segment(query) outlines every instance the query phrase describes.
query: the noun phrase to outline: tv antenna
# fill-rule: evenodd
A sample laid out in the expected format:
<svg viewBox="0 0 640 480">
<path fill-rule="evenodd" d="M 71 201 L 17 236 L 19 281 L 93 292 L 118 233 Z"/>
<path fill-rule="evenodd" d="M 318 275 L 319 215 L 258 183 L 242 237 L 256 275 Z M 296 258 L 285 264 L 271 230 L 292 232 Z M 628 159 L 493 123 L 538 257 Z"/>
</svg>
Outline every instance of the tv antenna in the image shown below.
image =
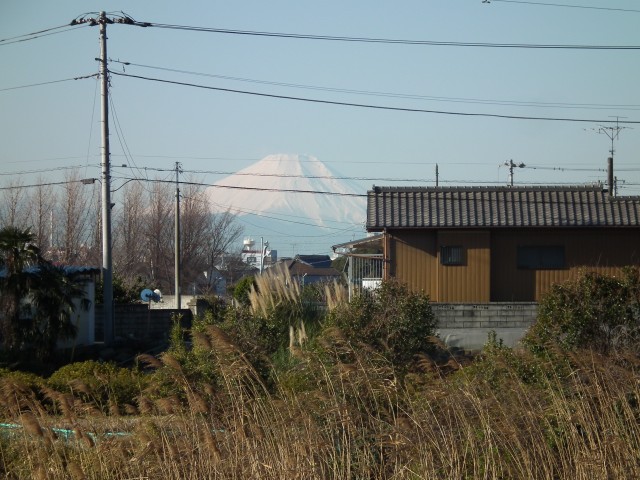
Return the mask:
<svg viewBox="0 0 640 480">
<path fill-rule="evenodd" d="M 618 139 L 620 131 L 630 127 L 620 126 L 618 121 L 622 118 L 627 118 L 629 117 L 610 116 L 616 119 L 615 125 L 608 126 L 600 125 L 597 130 L 597 133 L 607 135 L 611 142 L 611 147 L 609 151 L 610 152 L 610 156 L 613 160 L 614 154 L 614 141 Z"/>
</svg>

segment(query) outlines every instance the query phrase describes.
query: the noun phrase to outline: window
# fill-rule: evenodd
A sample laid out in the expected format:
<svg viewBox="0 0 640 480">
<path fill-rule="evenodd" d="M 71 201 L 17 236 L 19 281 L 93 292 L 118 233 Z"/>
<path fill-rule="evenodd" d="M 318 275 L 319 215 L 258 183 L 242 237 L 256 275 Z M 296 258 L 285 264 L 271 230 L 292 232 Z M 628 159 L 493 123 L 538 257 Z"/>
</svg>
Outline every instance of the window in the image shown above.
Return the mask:
<svg viewBox="0 0 640 480">
<path fill-rule="evenodd" d="M 565 251 L 564 246 L 519 246 L 517 250 L 517 267 L 520 269 L 561 269 L 565 268 Z"/>
<path fill-rule="evenodd" d="M 441 246 L 440 253 L 440 260 L 442 265 L 447 265 L 451 266 L 460 265 L 464 265 L 463 246 Z"/>
</svg>

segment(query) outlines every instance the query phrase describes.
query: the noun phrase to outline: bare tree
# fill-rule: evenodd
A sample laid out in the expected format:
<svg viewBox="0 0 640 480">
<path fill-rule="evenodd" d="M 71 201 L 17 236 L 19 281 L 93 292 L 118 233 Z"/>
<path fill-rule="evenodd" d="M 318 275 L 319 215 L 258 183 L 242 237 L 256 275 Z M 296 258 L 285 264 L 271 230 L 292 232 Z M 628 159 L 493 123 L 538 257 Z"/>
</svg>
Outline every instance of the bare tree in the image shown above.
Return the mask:
<svg viewBox="0 0 640 480">
<path fill-rule="evenodd" d="M 45 182 L 43 177 L 38 177 L 37 182 L 38 186 L 31 190 L 27 198 L 28 220 L 36 244 L 45 255 L 49 258 L 53 244 L 54 206 L 56 202 L 56 195 L 51 185 L 44 185 Z"/>
<path fill-rule="evenodd" d="M 174 265 L 172 253 L 173 249 L 173 193 L 169 184 L 154 181 L 150 186 L 148 198 L 149 198 L 145 226 L 147 257 L 147 266 L 149 273 L 149 279 L 154 282 L 154 286 L 169 291 L 173 284 L 173 271 Z"/>
<path fill-rule="evenodd" d="M 204 278 L 204 269 L 207 257 L 207 242 L 211 233 L 210 210 L 206 193 L 197 185 L 189 184 L 182 189 L 181 198 L 180 222 L 181 226 L 181 247 L 180 251 L 182 282 L 185 286 L 194 285 Z"/>
<path fill-rule="evenodd" d="M 93 266 L 97 266 L 102 264 L 102 193 L 100 188 L 93 188 L 90 192 L 91 198 L 91 202 L 87 207 L 88 212 L 87 233 L 87 243 L 85 253 L 85 264 Z"/>
<path fill-rule="evenodd" d="M 80 182 L 78 174 L 74 172 L 65 176 L 66 180 L 60 200 L 60 209 L 55 215 L 58 219 L 60 248 L 57 261 L 68 264 L 79 263 L 84 263 L 87 259 L 90 240 L 90 218 L 94 212 L 92 206 L 94 199 L 87 187 Z"/>
<path fill-rule="evenodd" d="M 6 190 L 3 191 L 2 200 L 0 204 L 0 226 L 8 227 L 11 226 L 21 229 L 27 227 L 27 221 L 25 207 L 25 188 L 20 180 L 12 180 L 9 184 Z"/>
<path fill-rule="evenodd" d="M 206 288 L 209 292 L 215 288 L 216 277 L 212 274 L 214 269 L 221 266 L 224 255 L 230 251 L 232 246 L 239 240 L 243 232 L 243 226 L 237 223 L 234 215 L 228 210 L 224 212 L 215 214 L 210 214 L 210 233 L 207 244 L 206 271 L 208 271 Z"/>
<path fill-rule="evenodd" d="M 122 278 L 131 279 L 140 276 L 146 279 L 151 277 L 148 269 L 149 249 L 145 232 L 149 210 L 149 202 L 146 196 L 142 183 L 138 182 L 128 183 L 123 192 L 121 206 L 117 211 L 117 215 L 114 221 L 113 251 L 114 265 L 114 272 Z"/>
</svg>

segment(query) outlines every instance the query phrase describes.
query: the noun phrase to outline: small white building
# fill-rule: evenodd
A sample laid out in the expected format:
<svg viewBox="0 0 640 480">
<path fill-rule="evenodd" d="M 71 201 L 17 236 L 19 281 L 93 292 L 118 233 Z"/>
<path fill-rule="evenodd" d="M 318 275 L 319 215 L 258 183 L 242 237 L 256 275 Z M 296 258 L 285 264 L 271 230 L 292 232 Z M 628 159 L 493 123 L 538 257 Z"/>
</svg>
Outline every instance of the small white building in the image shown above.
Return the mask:
<svg viewBox="0 0 640 480">
<path fill-rule="evenodd" d="M 277 250 L 270 249 L 268 242 L 263 242 L 261 237 L 261 243 L 256 245 L 256 241 L 250 237 L 246 237 L 243 242 L 243 247 L 241 253 L 242 261 L 247 264 L 256 268 L 260 269 L 261 265 L 264 269 L 269 267 L 277 262 Z"/>
</svg>

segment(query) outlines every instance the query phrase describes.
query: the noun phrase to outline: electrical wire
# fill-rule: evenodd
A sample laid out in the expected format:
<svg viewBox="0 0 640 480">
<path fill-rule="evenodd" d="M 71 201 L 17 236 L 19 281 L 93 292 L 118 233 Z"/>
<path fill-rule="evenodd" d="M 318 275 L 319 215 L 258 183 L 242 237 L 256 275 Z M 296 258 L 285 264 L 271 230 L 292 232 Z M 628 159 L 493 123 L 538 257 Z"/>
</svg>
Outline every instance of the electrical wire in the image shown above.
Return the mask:
<svg viewBox="0 0 640 480">
<path fill-rule="evenodd" d="M 302 193 L 324 195 L 349 197 L 366 198 L 366 194 L 362 194 L 339 192 L 330 192 L 313 190 L 299 189 L 286 189 L 238 186 L 227 185 L 211 184 L 201 182 L 179 181 L 178 183 L 182 185 L 187 185 L 235 190 L 256 191 L 272 192 L 291 193 Z M 111 177 L 126 180 L 135 180 L 159 183 L 165 183 L 173 184 L 177 183 L 173 180 L 148 179 L 125 177 L 121 176 L 119 177 Z"/>
<path fill-rule="evenodd" d="M 29 188 L 49 186 L 64 185 L 75 183 L 86 183 L 81 179 L 79 180 L 71 180 L 55 182 L 42 183 L 25 185 L 16 185 L 10 186 L 0 187 L 0 190 L 9 190 L 25 188 Z"/>
<path fill-rule="evenodd" d="M 418 182 L 433 182 L 433 179 L 407 178 L 385 178 L 363 177 L 334 176 L 318 175 L 305 175 L 283 174 L 255 173 L 232 172 L 201 170 L 183 170 L 184 173 L 201 174 L 226 175 L 257 177 L 291 178 L 318 179 L 341 180 L 372 181 L 386 181 L 409 182 L 413 181 Z M 146 170 L 162 172 L 168 172 L 173 170 L 168 169 L 149 167 L 144 167 Z"/>
<path fill-rule="evenodd" d="M 91 119 L 89 129 L 89 137 L 87 145 L 86 161 L 86 165 L 88 168 L 90 153 L 91 145 L 93 130 L 95 114 L 97 100 L 97 96 L 99 81 L 98 77 L 96 76 L 95 86 L 94 91 L 94 96 L 93 100 L 92 107 Z M 85 177 L 86 175 L 86 167 L 85 169 Z"/>
<path fill-rule="evenodd" d="M 12 172 L 0 172 L 0 176 L 21 175 L 31 174 L 38 173 L 48 173 L 56 171 L 60 171 L 85 168 L 88 165 L 74 165 L 72 166 L 64 166 L 52 168 L 49 168 L 45 170 L 41 169 L 35 170 L 27 170 Z M 93 165 L 93 167 L 97 167 L 100 165 Z"/>
<path fill-rule="evenodd" d="M 164 24 L 148 22 L 134 22 L 135 25 L 139 26 L 210 33 L 265 37 L 293 39 L 330 41 L 337 42 L 368 43 L 409 45 L 459 47 L 504 48 L 531 49 L 557 49 L 580 50 L 640 50 L 640 46 L 636 45 L 574 45 L 552 44 L 529 44 L 507 43 L 472 42 L 440 41 L 379 38 L 319 35 L 273 32 L 243 30 Z"/>
<path fill-rule="evenodd" d="M 92 74 L 90 75 L 81 76 L 70 78 L 43 82 L 18 86 L 4 88 L 0 88 L 0 92 L 13 90 L 33 87 L 46 85 L 64 82 L 75 80 L 86 79 L 88 78 L 97 77 L 98 74 Z"/>
<path fill-rule="evenodd" d="M 628 121 L 589 119 L 582 119 L 562 117 L 544 117 L 511 115 L 482 113 L 460 112 L 385 106 L 368 104 L 324 100 L 256 92 L 216 87 L 142 76 L 116 72 L 110 72 L 115 75 L 132 78 L 156 82 L 223 92 L 297 101 L 312 103 L 373 109 L 391 111 L 436 114 L 441 115 L 474 117 L 495 118 L 517 120 L 551 121 L 558 122 L 601 123 L 632 124 L 640 124 L 640 121 Z"/>
<path fill-rule="evenodd" d="M 140 64 L 132 62 L 109 59 L 110 63 L 118 63 L 123 65 L 197 76 L 233 81 L 300 89 L 368 96 L 442 102 L 476 104 L 510 106 L 519 106 L 541 108 L 593 109 L 592 110 L 606 109 L 629 110 L 640 110 L 640 105 L 616 105 L 560 102 L 543 102 L 508 100 L 485 99 L 454 97 L 444 97 L 376 91 L 361 90 L 318 86 L 262 80 L 206 73 Z"/>
<path fill-rule="evenodd" d="M 536 6 L 559 7 L 569 8 L 584 9 L 600 10 L 607 11 L 614 11 L 634 13 L 640 13 L 640 10 L 609 7 L 601 7 L 580 5 L 562 4 L 552 3 L 538 2 L 519 0 L 489 0 L 482 3 L 487 3 L 487 4 L 495 2 L 532 5 Z"/>
<path fill-rule="evenodd" d="M 118 118 L 112 94 L 110 89 L 109 94 L 109 101 L 111 106 L 111 110 L 113 117 L 115 121 L 116 133 L 118 137 L 121 147 L 129 164 L 133 164 L 138 173 L 142 175 L 142 171 L 140 169 L 137 165 L 131 153 L 123 133 L 121 125 Z"/>
<path fill-rule="evenodd" d="M 3 39 L 0 39 L 0 47 L 6 45 L 27 41 L 43 37 L 67 32 L 79 28 L 85 27 L 87 25 L 71 25 L 67 24 L 62 26 L 54 27 L 39 31 L 7 38 Z M 55 32 L 53 31 L 65 28 L 67 29 L 65 30 Z"/>
</svg>

